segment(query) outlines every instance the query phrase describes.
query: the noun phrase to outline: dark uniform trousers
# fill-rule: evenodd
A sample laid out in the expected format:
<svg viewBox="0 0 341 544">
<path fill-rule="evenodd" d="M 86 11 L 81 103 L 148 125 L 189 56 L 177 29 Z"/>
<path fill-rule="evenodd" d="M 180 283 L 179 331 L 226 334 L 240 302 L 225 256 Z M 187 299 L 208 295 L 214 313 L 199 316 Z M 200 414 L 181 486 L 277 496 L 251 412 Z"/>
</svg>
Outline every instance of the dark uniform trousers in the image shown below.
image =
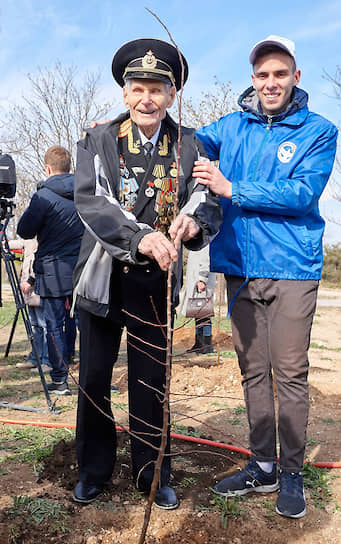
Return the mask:
<svg viewBox="0 0 341 544">
<path fill-rule="evenodd" d="M 120 345 L 123 326 L 127 327 L 128 385 L 129 395 L 129 419 L 130 429 L 135 436 L 131 438 L 132 474 L 139 489 L 148 491 L 153 478 L 154 466 L 161 440 L 161 431 L 163 420 L 163 411 L 162 394 L 165 382 L 166 338 L 165 329 L 144 322 L 166 325 L 166 299 L 167 277 L 154 262 L 147 266 L 127 265 L 114 260 L 111 280 L 110 309 L 106 317 L 98 317 L 80 308 L 80 386 L 77 419 L 77 451 L 80 480 L 89 483 L 102 484 L 109 480 L 114 468 L 116 457 L 116 433 L 110 403 L 110 389 L 113 367 L 116 361 Z M 170 457 L 165 455 L 161 469 L 160 486 L 168 484 L 170 475 Z M 118 423 L 127 421 L 127 414 L 121 411 L 118 415 Z M 168 439 L 166 454 L 170 452 L 168 427 Z M 89 398 L 105 413 L 103 414 L 95 407 Z"/>
</svg>

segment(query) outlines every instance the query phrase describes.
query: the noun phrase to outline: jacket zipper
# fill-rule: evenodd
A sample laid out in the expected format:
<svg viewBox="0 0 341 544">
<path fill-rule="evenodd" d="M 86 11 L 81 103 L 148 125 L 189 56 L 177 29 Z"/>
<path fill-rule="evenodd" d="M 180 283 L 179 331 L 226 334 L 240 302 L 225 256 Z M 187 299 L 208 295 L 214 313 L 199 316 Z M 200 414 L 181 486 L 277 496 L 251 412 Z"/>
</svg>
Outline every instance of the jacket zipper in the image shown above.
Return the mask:
<svg viewBox="0 0 341 544">
<path fill-rule="evenodd" d="M 268 121 L 267 128 L 266 130 L 269 131 L 271 127 L 273 118 L 273 116 L 269 116 L 271 115 L 267 116 Z"/>
<path fill-rule="evenodd" d="M 274 117 L 269 115 L 270 116 L 267 116 L 268 123 L 267 121 L 266 131 L 261 142 L 258 152 L 256 160 L 256 163 L 253 174 L 252 183 L 255 181 L 256 173 L 257 172 L 263 147 L 266 140 L 268 136 L 268 134 L 271 128 L 273 118 Z M 249 275 L 248 271 L 249 267 L 249 219 L 247 219 L 247 225 L 246 248 L 246 269 L 245 271 L 246 275 L 246 279 L 248 279 Z"/>
</svg>

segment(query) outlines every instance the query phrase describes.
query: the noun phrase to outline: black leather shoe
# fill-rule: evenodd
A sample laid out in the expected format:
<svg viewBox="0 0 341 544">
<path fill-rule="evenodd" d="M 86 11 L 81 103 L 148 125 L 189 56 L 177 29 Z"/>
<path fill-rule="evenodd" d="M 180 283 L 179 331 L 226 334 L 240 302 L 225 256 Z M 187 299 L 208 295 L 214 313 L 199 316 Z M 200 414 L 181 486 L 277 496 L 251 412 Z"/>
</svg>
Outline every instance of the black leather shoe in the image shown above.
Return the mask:
<svg viewBox="0 0 341 544">
<path fill-rule="evenodd" d="M 103 485 L 88 484 L 79 480 L 74 490 L 73 497 L 73 501 L 84 504 L 89 504 L 97 499 L 103 491 Z"/>
<path fill-rule="evenodd" d="M 171 487 L 167 486 L 162 486 L 157 492 L 155 496 L 154 503 L 158 508 L 169 510 L 175 509 L 179 506 L 179 502 L 174 491 Z"/>
</svg>

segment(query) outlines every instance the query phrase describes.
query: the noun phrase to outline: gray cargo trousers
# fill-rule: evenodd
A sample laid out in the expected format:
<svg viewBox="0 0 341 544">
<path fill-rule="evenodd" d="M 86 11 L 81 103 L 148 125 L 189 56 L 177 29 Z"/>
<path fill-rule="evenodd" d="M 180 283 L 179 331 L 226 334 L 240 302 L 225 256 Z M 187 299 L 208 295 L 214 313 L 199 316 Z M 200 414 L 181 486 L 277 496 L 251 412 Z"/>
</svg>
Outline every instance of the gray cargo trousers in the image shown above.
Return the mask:
<svg viewBox="0 0 341 544">
<path fill-rule="evenodd" d="M 308 379 L 308 352 L 312 322 L 316 306 L 317 293 L 319 282 L 312 280 L 302 281 L 255 278 L 249 280 L 236 296 L 231 316 L 233 342 L 236 350 L 243 379 L 242 380 L 249 424 L 249 441 L 253 459 L 260 461 L 273 461 L 277 459 L 276 438 L 276 420 L 273 381 L 275 381 L 278 401 L 278 428 L 280 469 L 291 472 L 300 472 L 303 467 L 309 406 Z M 246 279 L 236 276 L 226 276 L 228 298 L 229 302 Z"/>
</svg>

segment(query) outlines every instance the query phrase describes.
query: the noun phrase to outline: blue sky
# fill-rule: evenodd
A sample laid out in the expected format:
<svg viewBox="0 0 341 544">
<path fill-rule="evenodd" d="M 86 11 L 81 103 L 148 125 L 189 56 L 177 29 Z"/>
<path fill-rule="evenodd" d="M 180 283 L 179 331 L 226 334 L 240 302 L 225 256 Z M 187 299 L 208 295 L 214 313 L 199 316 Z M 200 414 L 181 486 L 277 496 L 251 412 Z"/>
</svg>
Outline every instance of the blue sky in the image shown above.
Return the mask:
<svg viewBox="0 0 341 544">
<path fill-rule="evenodd" d="M 335 74 L 336 66 L 341 64 L 341 0 L 300 0 L 281 2 L 259 1 L 229 2 L 225 0 L 169 0 L 165 2 L 158 0 L 148 0 L 141 2 L 134 0 L 82 0 L 5 0 L 0 8 L 0 108 L 5 108 L 9 100 L 19 102 L 26 85 L 26 73 L 35 71 L 37 67 L 52 68 L 55 61 L 78 66 L 80 71 L 102 71 L 103 98 L 116 100 L 120 104 L 121 91 L 113 82 L 111 74 L 111 62 L 114 51 L 124 42 L 137 37 L 148 36 L 168 39 L 166 32 L 157 20 L 145 10 L 145 5 L 156 13 L 168 27 L 187 59 L 190 67 L 190 77 L 185 89 L 185 97 L 199 97 L 201 91 L 212 88 L 214 75 L 221 81 L 231 81 L 234 93 L 239 94 L 250 84 L 251 67 L 248 62 L 249 52 L 254 43 L 270 34 L 285 36 L 295 40 L 298 65 L 302 69 L 301 87 L 308 91 L 310 98 L 310 108 L 328 118 L 339 126 L 341 119 L 341 104 L 334 99 L 332 85 L 322 77 L 324 70 L 331 75 Z M 341 228 L 335 238 L 341 240 Z M 324 200 L 329 200 L 326 192 Z"/>
</svg>

